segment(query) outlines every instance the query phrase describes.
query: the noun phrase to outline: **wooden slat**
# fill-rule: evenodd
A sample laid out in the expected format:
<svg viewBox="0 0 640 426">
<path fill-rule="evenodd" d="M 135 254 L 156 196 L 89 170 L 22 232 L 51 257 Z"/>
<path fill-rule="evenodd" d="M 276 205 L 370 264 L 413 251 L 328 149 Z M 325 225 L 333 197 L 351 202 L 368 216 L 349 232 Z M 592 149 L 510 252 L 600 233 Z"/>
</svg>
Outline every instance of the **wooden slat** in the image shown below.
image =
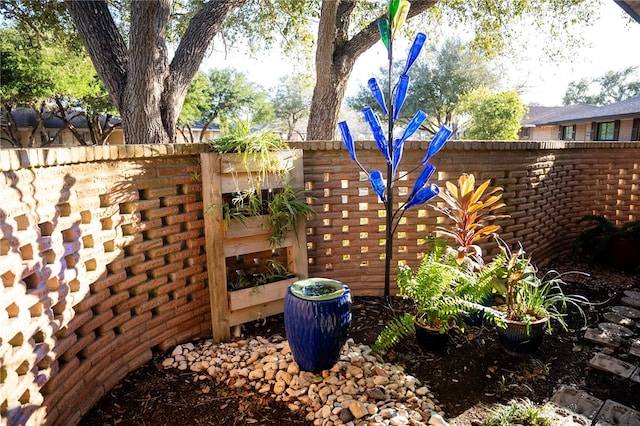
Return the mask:
<svg viewBox="0 0 640 426">
<path fill-rule="evenodd" d="M 260 163 L 249 156 L 247 158 L 242 154 L 224 154 L 222 158 L 221 169 L 222 174 L 246 172 L 258 172 L 260 169 Z M 290 169 L 294 167 L 293 163 L 296 158 L 301 157 L 301 150 L 287 150 L 275 153 L 279 158 L 279 163 L 285 169 Z"/>
<path fill-rule="evenodd" d="M 268 215 L 261 216 L 244 218 L 244 223 L 236 219 L 231 221 L 226 231 L 225 239 L 229 239 L 241 238 L 243 237 L 264 235 L 265 240 L 269 238 L 271 232 L 266 225 L 268 222 Z"/>
<path fill-rule="evenodd" d="M 229 308 L 232 313 L 239 310 L 255 305 L 261 305 L 270 301 L 275 300 L 284 299 L 288 288 L 291 283 L 298 281 L 297 277 L 255 287 L 229 292 Z"/>
<path fill-rule="evenodd" d="M 205 247 L 207 259 L 208 282 L 209 286 L 213 341 L 217 343 L 230 340 L 229 307 L 228 309 L 225 257 L 223 245 L 224 225 L 221 202 L 222 198 L 220 179 L 220 155 L 213 153 L 204 153 L 200 154 L 203 185 L 203 206 L 209 206 L 214 205 L 209 214 L 204 214 L 205 236 Z"/>
<path fill-rule="evenodd" d="M 284 311 L 284 299 L 272 301 L 271 302 L 237 311 L 232 312 L 230 315 L 230 325 L 233 326 L 257 320 L 281 313 Z"/>
<path fill-rule="evenodd" d="M 287 258 L 288 262 L 287 269 L 301 278 L 308 278 L 308 260 L 306 236 L 306 219 L 297 220 L 296 226 L 294 231 L 290 233 L 292 239 L 291 245 L 287 247 Z M 303 159 L 301 155 L 294 160 L 294 169 L 291 171 L 292 183 L 300 188 L 304 188 L 304 178 Z"/>
<path fill-rule="evenodd" d="M 244 191 L 254 188 L 255 185 L 251 179 L 253 176 L 246 173 L 231 173 L 222 175 L 222 193 L 232 193 Z M 262 189 L 273 188 L 280 188 L 284 187 L 290 178 L 288 173 L 282 176 L 267 175 L 266 180 L 261 185 Z M 258 176 L 255 173 L 253 177 Z"/>
<path fill-rule="evenodd" d="M 291 246 L 293 241 L 290 233 L 289 236 L 284 240 L 282 244 L 274 247 L 270 245 L 267 238 L 258 238 L 249 236 L 240 238 L 230 239 L 224 240 L 224 256 L 226 257 L 237 256 L 269 250 L 273 248 L 283 248 Z M 295 271 L 290 271 L 295 273 Z"/>
</svg>

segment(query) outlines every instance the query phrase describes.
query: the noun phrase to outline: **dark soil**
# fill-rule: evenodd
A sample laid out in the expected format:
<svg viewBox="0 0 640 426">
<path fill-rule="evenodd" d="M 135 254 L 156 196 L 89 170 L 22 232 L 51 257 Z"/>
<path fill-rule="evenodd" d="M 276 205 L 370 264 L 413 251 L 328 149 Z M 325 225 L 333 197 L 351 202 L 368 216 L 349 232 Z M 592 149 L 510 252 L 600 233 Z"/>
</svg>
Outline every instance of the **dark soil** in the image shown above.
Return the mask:
<svg viewBox="0 0 640 426">
<path fill-rule="evenodd" d="M 491 404 L 507 402 L 514 398 L 526 398 L 539 403 L 546 402 L 561 385 L 574 385 L 603 400 L 611 399 L 635 409 L 640 409 L 640 384 L 587 367 L 589 359 L 602 348 L 583 340 L 586 326 L 594 327 L 602 319 L 601 315 L 619 300 L 624 290 L 640 288 L 640 275 L 611 270 L 598 266 L 573 262 L 566 259 L 553 266 L 560 271 L 577 270 L 590 273 L 590 277 L 567 277 L 567 292 L 583 294 L 596 304 L 590 309 L 587 326 L 577 314 L 568 315 L 569 331 L 564 331 L 556 327 L 554 334 L 546 336 L 538 352 L 532 356 L 520 358 L 507 355 L 499 344 L 495 329 L 491 326 L 471 327 L 453 336 L 447 350 L 440 353 L 422 352 L 413 339 L 405 340 L 385 357 L 388 361 L 401 365 L 430 388 L 447 418 L 459 425 L 480 425 Z M 301 414 L 292 413 L 284 406 L 256 392 L 233 390 L 211 380 L 198 380 L 195 373 L 163 370 L 159 365 L 165 355 L 159 353 L 153 361 L 128 375 L 118 384 L 83 418 L 81 425 L 248 425 L 307 425 Z M 381 297 L 354 297 L 350 335 L 356 342 L 371 345 L 384 325 L 402 305 L 403 301 L 395 298 L 389 304 Z M 244 336 L 270 336 L 276 334 L 284 335 L 283 315 L 268 318 L 265 324 L 249 324 L 244 327 Z M 627 349 L 610 352 L 622 359 Z M 628 359 L 637 364 L 638 359 Z"/>
</svg>

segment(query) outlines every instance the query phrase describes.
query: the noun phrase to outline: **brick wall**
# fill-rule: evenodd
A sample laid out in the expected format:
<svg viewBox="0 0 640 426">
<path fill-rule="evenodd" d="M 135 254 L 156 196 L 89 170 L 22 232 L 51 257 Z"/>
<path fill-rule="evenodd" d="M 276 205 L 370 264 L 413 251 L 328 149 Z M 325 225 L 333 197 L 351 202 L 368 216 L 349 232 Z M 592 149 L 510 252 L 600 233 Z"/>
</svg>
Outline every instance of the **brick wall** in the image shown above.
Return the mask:
<svg viewBox="0 0 640 426">
<path fill-rule="evenodd" d="M 570 142 L 486 142 L 457 141 L 448 143 L 431 161 L 438 169 L 431 181 L 443 185 L 446 180 L 456 180 L 461 173 L 473 173 L 477 181 L 492 180 L 492 185 L 504 187 L 505 212 L 512 218 L 500 220 L 501 236 L 510 243 L 522 242 L 524 248 L 538 263 L 543 263 L 559 253 L 570 250 L 572 242 L 580 229 L 578 222 L 585 214 L 602 214 L 617 222 L 640 219 L 640 143 Z M 338 142 L 298 142 L 295 147 L 304 148 L 305 180 L 318 215 L 309 225 L 309 276 L 323 276 L 343 281 L 350 286 L 355 294 L 381 294 L 381 284 L 384 279 L 384 209 L 368 182 Z M 394 246 L 393 265 L 402 262 L 416 266 L 422 254 L 421 244 L 425 236 L 431 232 L 439 219 L 428 206 L 408 210 L 405 223 L 399 226 Z M 374 142 L 358 142 L 356 150 L 359 161 L 368 169 L 387 170 Z M 406 171 L 421 161 L 428 146 L 427 142 L 411 141 L 406 144 L 400 169 Z M 417 173 L 413 173 L 397 185 L 400 190 L 410 191 Z M 484 244 L 485 253 L 495 253 L 495 243 Z"/>
<path fill-rule="evenodd" d="M 128 372 L 150 360 L 153 349 L 164 350 L 177 343 L 211 334 L 199 166 L 201 145 L 89 147 L 0 151 L 0 338 L 0 424 L 76 424 L 92 405 Z M 452 142 L 433 160 L 438 169 L 436 182 L 457 178 L 461 172 L 474 172 L 479 180 L 490 179 L 506 189 L 504 198 L 512 218 L 504 221 L 502 235 L 510 241 L 521 240 L 526 250 L 541 262 L 569 248 L 577 229 L 577 220 L 586 213 L 602 213 L 617 221 L 639 219 L 640 143 L 482 142 Z M 384 219 L 381 206 L 339 142 L 310 142 L 296 145 L 304 150 L 305 180 L 318 215 L 309 225 L 309 275 L 336 278 L 350 285 L 356 295 L 382 293 L 383 275 Z M 420 256 L 420 243 L 438 221 L 429 208 L 411 209 L 396 238 L 394 263 L 403 260 L 415 266 Z M 358 143 L 358 155 L 364 166 L 381 168 L 380 155 L 371 142 Z M 426 142 L 409 142 L 401 165 L 417 164 L 425 153 Z M 396 186 L 406 191 L 412 187 L 412 176 Z"/>
<path fill-rule="evenodd" d="M 0 407 L 3 424 L 76 424 L 82 415 L 125 374 L 152 359 L 151 348 L 164 349 L 195 336 L 209 334 L 211 326 L 206 273 L 198 147 L 185 146 L 133 147 L 107 147 L 12 151 L 1 151 L 0 206 L 0 275 L 2 279 L 0 298 Z"/>
</svg>

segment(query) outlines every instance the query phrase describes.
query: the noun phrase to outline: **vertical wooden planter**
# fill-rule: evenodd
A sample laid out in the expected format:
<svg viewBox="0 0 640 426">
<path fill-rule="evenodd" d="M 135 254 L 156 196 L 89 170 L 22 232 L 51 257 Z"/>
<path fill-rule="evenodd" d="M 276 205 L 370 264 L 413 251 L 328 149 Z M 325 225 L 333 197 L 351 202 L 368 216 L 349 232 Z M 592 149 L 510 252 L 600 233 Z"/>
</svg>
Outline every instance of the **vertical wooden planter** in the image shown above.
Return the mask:
<svg viewBox="0 0 640 426">
<path fill-rule="evenodd" d="M 279 247 L 272 247 L 269 242 L 270 231 L 263 226 L 265 217 L 250 218 L 244 223 L 233 223 L 226 230 L 222 213 L 223 197 L 227 194 L 253 188 L 258 166 L 250 158 L 246 163 L 240 154 L 201 153 L 201 162 L 203 189 L 203 207 L 208 212 L 204 215 L 208 276 L 209 284 L 213 340 L 217 342 L 229 340 L 231 327 L 283 312 L 287 288 L 292 282 L 308 277 L 308 265 L 306 239 L 306 223 L 301 219 Z M 236 291 L 227 292 L 226 258 L 252 254 L 272 249 L 279 248 L 286 250 L 288 271 L 295 274 L 294 278 Z M 300 188 L 304 188 L 304 178 L 302 158 L 302 150 L 292 150 L 277 153 L 284 168 L 288 170 L 283 176 L 271 174 L 259 184 L 262 189 L 274 189 L 283 187 L 288 183 Z"/>
</svg>

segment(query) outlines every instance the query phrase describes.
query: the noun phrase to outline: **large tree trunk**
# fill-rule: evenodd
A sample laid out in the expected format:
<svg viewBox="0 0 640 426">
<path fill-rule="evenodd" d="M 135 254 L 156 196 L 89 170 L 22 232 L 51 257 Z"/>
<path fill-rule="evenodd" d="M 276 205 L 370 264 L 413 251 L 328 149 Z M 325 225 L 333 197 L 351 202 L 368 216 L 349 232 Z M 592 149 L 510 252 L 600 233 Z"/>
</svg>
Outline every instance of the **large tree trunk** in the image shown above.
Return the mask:
<svg viewBox="0 0 640 426">
<path fill-rule="evenodd" d="M 314 89 L 307 130 L 307 140 L 334 140 L 340 108 L 344 98 L 347 83 L 357 58 L 375 44 L 380 38 L 377 24 L 378 20 L 372 22 L 365 28 L 348 40 L 348 31 L 351 15 L 355 6 L 356 0 L 323 0 L 318 31 L 316 58 L 316 84 Z M 413 0 L 408 18 L 416 16 L 433 6 L 438 0 Z"/>
<path fill-rule="evenodd" d="M 126 144 L 159 143 L 174 143 L 176 138 L 176 122 L 191 81 L 203 59 L 212 40 L 229 12 L 244 4 L 245 0 L 211 0 L 205 3 L 192 19 L 177 49 L 171 64 L 169 64 L 165 37 L 172 4 L 172 0 L 133 0 L 131 5 L 129 49 L 120 35 L 104 0 L 64 0 L 96 69 L 121 117 Z"/>
</svg>

